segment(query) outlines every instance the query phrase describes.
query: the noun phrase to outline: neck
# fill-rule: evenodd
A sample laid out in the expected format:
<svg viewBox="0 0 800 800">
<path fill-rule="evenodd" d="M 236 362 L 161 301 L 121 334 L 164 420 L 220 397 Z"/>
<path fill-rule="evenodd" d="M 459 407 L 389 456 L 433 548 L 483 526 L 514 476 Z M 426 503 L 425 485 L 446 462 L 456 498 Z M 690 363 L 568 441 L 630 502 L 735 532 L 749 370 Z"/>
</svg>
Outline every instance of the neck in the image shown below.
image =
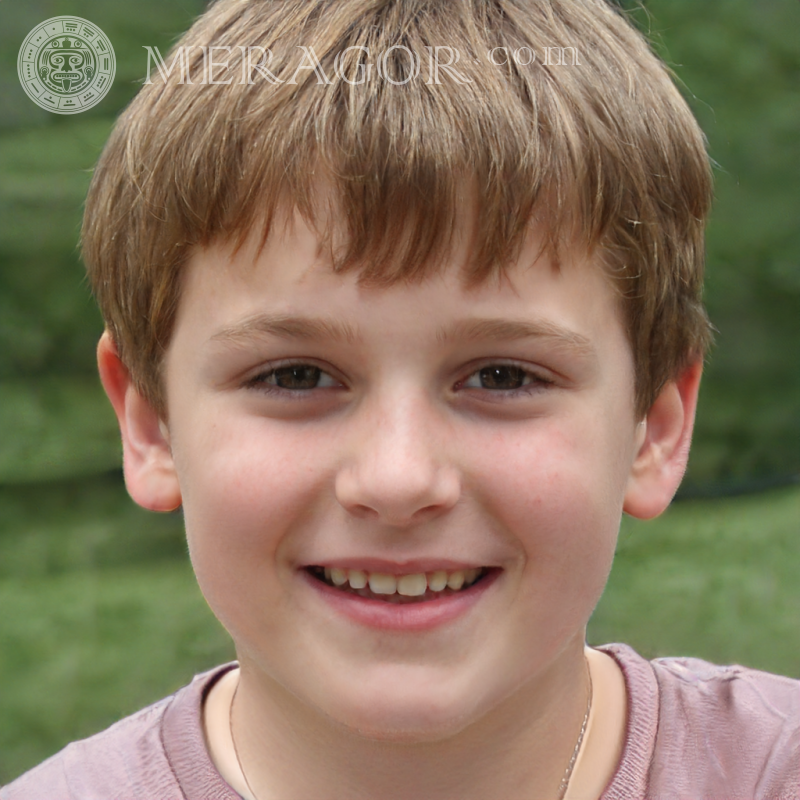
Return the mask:
<svg viewBox="0 0 800 800">
<path fill-rule="evenodd" d="M 450 800 L 454 795 L 466 799 L 500 796 L 508 800 L 558 796 L 559 785 L 573 752 L 586 712 L 588 683 L 582 644 L 564 653 L 550 669 L 506 698 L 479 719 L 453 734 L 433 741 L 409 742 L 370 739 L 338 724 L 263 677 L 253 665 L 243 660 L 231 727 L 246 780 L 241 794 L 251 794 L 253 800 L 293 797 L 335 798 L 344 796 L 358 800 L 379 796 L 388 800 L 405 800 L 422 796 L 429 800 Z"/>
</svg>

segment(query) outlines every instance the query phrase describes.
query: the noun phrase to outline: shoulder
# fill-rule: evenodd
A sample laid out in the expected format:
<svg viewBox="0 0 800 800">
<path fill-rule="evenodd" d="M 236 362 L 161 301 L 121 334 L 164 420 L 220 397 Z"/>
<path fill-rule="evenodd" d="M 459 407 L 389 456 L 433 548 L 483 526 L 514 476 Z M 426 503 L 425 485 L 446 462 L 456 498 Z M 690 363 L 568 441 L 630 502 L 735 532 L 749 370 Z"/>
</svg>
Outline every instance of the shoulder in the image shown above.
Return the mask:
<svg viewBox="0 0 800 800">
<path fill-rule="evenodd" d="M 769 800 L 798 800 L 800 793 L 800 681 L 736 665 L 720 666 L 695 658 L 665 658 L 646 661 L 629 648 L 615 645 L 606 650 L 617 660 L 625 674 L 629 698 L 628 755 L 638 750 L 640 764 L 648 766 L 643 780 L 648 798 L 723 797 Z M 631 732 L 635 727 L 641 735 L 638 742 L 630 742 Z"/>
<path fill-rule="evenodd" d="M 753 786 L 754 796 L 769 798 L 799 798 L 800 791 L 800 681 L 736 665 L 718 666 L 698 659 L 671 658 L 654 660 L 653 665 L 660 689 L 660 704 L 658 748 L 651 772 L 654 780 L 670 771 L 678 760 L 713 774 L 715 780 L 732 786 Z"/>
<path fill-rule="evenodd" d="M 91 737 L 72 743 L 4 788 L 0 792 L 1 800 L 28 800 L 39 797 L 66 800 L 101 797 L 111 798 L 122 797 L 129 788 L 131 797 L 141 787 L 139 777 L 143 772 L 160 777 L 169 772 L 160 739 L 160 726 L 164 711 L 174 698 L 168 697 L 118 722 L 106 730 Z M 173 792 L 165 793 L 164 797 L 178 796 Z"/>
<path fill-rule="evenodd" d="M 752 725 L 770 736 L 776 729 L 785 729 L 787 724 L 797 727 L 800 722 L 800 681 L 793 679 L 737 665 L 719 666 L 696 658 L 660 658 L 651 662 L 662 692 L 663 700 L 691 700 L 693 709 L 699 714 L 709 713 L 739 720 L 743 723 Z"/>
<path fill-rule="evenodd" d="M 161 800 L 171 800 L 185 797 L 180 778 L 181 767 L 185 768 L 185 762 L 202 762 L 200 771 L 215 773 L 203 745 L 201 712 L 202 698 L 209 687 L 227 668 L 218 669 L 198 676 L 191 683 L 172 695 L 116 723 L 104 731 L 86 739 L 74 742 L 52 757 L 0 790 L 0 800 L 31 800 L 36 797 L 51 800 L 135 800 L 145 797 L 157 797 Z"/>
</svg>

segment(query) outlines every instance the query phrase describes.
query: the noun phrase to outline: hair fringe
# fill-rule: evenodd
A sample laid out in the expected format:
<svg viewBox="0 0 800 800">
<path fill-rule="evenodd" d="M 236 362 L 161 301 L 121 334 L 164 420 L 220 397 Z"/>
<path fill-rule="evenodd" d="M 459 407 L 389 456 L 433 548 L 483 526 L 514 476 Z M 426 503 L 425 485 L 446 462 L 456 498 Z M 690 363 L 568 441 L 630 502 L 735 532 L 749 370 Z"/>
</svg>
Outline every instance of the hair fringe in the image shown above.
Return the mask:
<svg viewBox="0 0 800 800">
<path fill-rule="evenodd" d="M 463 276 L 469 286 L 497 277 L 515 261 L 532 222 L 546 230 L 544 246 L 555 255 L 576 241 L 595 254 L 620 294 L 635 363 L 637 413 L 643 416 L 661 386 L 691 359 L 702 355 L 710 342 L 710 326 L 702 306 L 703 228 L 711 200 L 711 178 L 704 137 L 663 65 L 622 13 L 601 0 L 472 0 L 439 4 L 424 0 L 263 0 L 259 3 L 219 0 L 195 23 L 164 60 L 168 63 L 191 44 L 188 83 L 174 70 L 166 81 L 155 73 L 120 118 L 97 166 L 87 200 L 82 237 L 84 260 L 106 324 L 138 386 L 160 412 L 166 414 L 160 372 L 179 302 L 182 270 L 194 248 L 222 240 L 240 248 L 255 231 L 264 245 L 283 208 L 294 207 L 316 228 L 337 272 L 357 271 L 359 281 L 382 286 L 425 279 L 445 265 L 463 214 L 474 220 L 471 257 Z M 210 84 L 201 81 L 206 67 L 201 47 L 231 47 L 230 75 L 247 67 L 238 45 L 264 47 L 273 53 L 276 85 L 257 75 L 252 83 Z M 581 65 L 490 64 L 489 49 L 554 47 L 577 47 Z M 425 83 L 432 47 L 457 48 L 462 82 Z M 342 77 L 365 65 L 364 52 L 387 55 L 382 78 L 354 86 Z M 297 72 L 299 46 L 312 47 L 330 83 L 320 84 L 316 71 Z M 408 52 L 420 55 L 420 79 L 394 85 L 409 66 Z"/>
</svg>

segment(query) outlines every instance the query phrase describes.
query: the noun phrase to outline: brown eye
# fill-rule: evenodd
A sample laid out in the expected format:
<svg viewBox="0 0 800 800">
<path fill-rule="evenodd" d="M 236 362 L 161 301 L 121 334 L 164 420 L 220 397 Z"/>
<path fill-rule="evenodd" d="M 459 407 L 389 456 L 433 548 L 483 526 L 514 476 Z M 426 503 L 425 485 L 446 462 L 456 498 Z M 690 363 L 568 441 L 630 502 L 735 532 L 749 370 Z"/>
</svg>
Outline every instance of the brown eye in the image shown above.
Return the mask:
<svg viewBox="0 0 800 800">
<path fill-rule="evenodd" d="M 319 368 L 312 365 L 292 365 L 275 369 L 271 374 L 275 380 L 269 382 L 286 390 L 299 390 L 316 388 L 320 380 L 322 372 Z"/>
<path fill-rule="evenodd" d="M 553 384 L 552 379 L 527 369 L 520 365 L 497 363 L 482 368 L 473 373 L 461 384 L 462 388 L 487 390 L 508 395 L 521 394 L 529 394 L 539 389 L 547 388 Z"/>
<path fill-rule="evenodd" d="M 489 389 L 494 389 L 511 390 L 519 388 L 525 384 L 525 378 L 529 373 L 519 367 L 512 365 L 495 365 L 481 369 L 478 373 L 482 388 Z"/>
<path fill-rule="evenodd" d="M 249 386 L 268 392 L 302 392 L 309 393 L 313 390 L 330 388 L 340 386 L 338 382 L 326 372 L 313 364 L 294 363 L 279 366 L 259 374 L 247 382 Z"/>
</svg>

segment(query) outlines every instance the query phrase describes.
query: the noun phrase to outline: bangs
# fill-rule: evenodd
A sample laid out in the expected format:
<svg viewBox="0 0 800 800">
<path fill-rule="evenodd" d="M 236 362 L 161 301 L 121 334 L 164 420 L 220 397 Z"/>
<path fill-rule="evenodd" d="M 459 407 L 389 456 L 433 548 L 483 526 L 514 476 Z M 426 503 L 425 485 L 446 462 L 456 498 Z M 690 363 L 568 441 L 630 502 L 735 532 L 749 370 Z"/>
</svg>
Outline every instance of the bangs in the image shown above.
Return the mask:
<svg viewBox="0 0 800 800">
<path fill-rule="evenodd" d="M 204 245 L 220 238 L 240 243 L 260 225 L 265 239 L 280 206 L 289 202 L 315 227 L 330 250 L 335 270 L 359 269 L 361 281 L 379 284 L 423 279 L 447 257 L 458 219 L 467 211 L 474 223 L 467 278 L 478 283 L 513 260 L 535 211 L 547 218 L 546 232 L 555 241 L 564 223 L 568 194 L 578 186 L 595 195 L 594 181 L 585 181 L 582 144 L 578 140 L 580 106 L 563 88 L 567 72 L 582 66 L 519 65 L 511 54 L 521 48 L 540 53 L 545 48 L 495 4 L 481 4 L 482 20 L 475 20 L 470 4 L 364 3 L 362 16 L 355 20 L 332 3 L 299 8 L 290 31 L 285 24 L 285 3 L 232 3 L 227 18 L 199 24 L 193 35 L 207 47 L 230 48 L 229 85 L 203 84 L 206 55 L 198 51 L 190 64 L 187 83 L 162 83 L 156 75 L 145 96 L 151 118 L 162 120 L 152 133 L 143 128 L 130 147 L 131 185 L 141 185 L 140 166 L 160 155 L 138 200 L 164 212 L 180 229 L 165 231 L 171 239 Z M 271 53 L 267 79 L 238 48 L 243 42 Z M 578 214 L 587 245 L 600 236 L 596 215 Z M 338 248 L 326 219 L 335 219 L 344 232 Z M 319 185 L 330 187 L 331 208 L 320 208 Z M 252 83 L 239 81 L 243 69 Z M 562 72 L 555 81 L 550 70 Z M 210 112 L 196 113 L 200 104 Z"/>
<path fill-rule="evenodd" d="M 530 225 L 535 224 L 557 265 L 562 244 L 601 250 L 598 261 L 627 305 L 626 322 L 637 368 L 637 408 L 641 409 L 691 354 L 704 352 L 710 333 L 702 304 L 703 226 L 711 201 L 711 177 L 703 136 L 665 68 L 639 33 L 607 2 L 472 0 L 445 3 L 428 0 L 218 0 L 184 36 L 119 119 L 98 164 L 87 199 L 82 236 L 84 261 L 106 323 L 138 386 L 159 410 L 164 408 L 159 372 L 175 320 L 183 268 L 193 249 L 219 241 L 239 247 L 255 233 L 265 243 L 279 215 L 297 210 L 317 231 L 335 271 L 357 271 L 359 282 L 380 285 L 421 280 L 445 267 L 456 236 L 470 236 L 463 276 L 468 287 L 499 275 L 517 259 Z"/>
</svg>

